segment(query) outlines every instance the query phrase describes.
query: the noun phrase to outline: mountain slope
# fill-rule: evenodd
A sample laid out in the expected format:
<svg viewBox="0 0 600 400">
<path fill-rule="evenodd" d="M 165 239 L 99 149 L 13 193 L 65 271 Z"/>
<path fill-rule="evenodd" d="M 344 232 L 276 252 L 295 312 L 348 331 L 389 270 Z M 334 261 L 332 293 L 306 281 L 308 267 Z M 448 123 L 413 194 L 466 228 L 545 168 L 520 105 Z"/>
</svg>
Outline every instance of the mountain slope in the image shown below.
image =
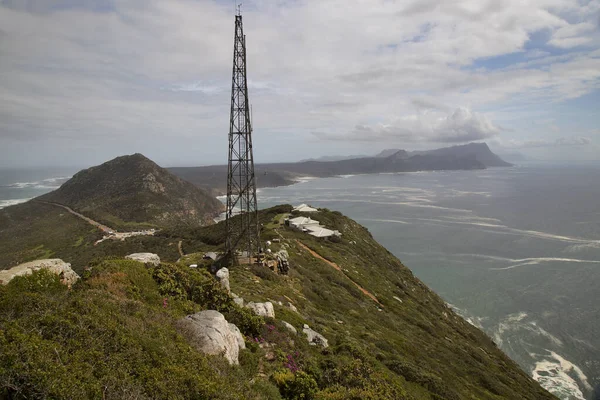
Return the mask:
<svg viewBox="0 0 600 400">
<path fill-rule="evenodd" d="M 506 167 L 512 165 L 503 160 L 491 151 L 486 143 L 470 143 L 465 145 L 460 145 L 423 152 L 421 154 L 441 156 L 448 155 L 458 157 L 471 156 L 476 158 L 476 159 L 487 167 Z"/>
<path fill-rule="evenodd" d="M 281 206 L 259 212 L 262 240 L 280 238 L 271 247 L 273 251 L 286 250 L 290 260 L 290 274 L 282 277 L 260 266 L 239 266 L 230 269 L 231 289 L 247 301 L 273 301 L 276 319 L 251 317 L 217 286 L 215 280 L 207 271 L 210 263 L 202 260 L 202 253 L 186 255 L 179 263 L 148 267 L 135 262 L 111 259 L 93 262 L 93 268 L 71 292 L 61 287 L 57 280 L 40 273 L 0 288 L 0 366 L 0 396 L 38 398 L 137 398 L 362 399 L 555 399 L 509 360 L 485 334 L 458 316 L 389 252 L 376 243 L 365 228 L 336 212 L 321 210 L 311 216 L 330 228 L 342 231 L 342 238 L 334 241 L 320 240 L 285 227 L 280 223 L 292 206 Z M 184 315 L 206 308 L 219 310 L 244 333 L 247 349 L 240 352 L 240 367 L 229 367 L 220 356 L 207 356 L 191 348 L 191 339 L 178 322 Z M 201 248 L 217 250 L 224 247 L 225 227 L 222 223 L 206 227 L 163 229 L 158 236 L 183 241 L 188 252 L 195 249 L 198 238 L 204 242 Z M 308 345 L 303 329 L 305 323 L 329 340 L 329 348 Z M 290 323 L 299 333 L 291 333 L 282 321 Z M 197 263 L 199 268 L 188 268 L 188 263 Z"/>
<path fill-rule="evenodd" d="M 118 157 L 101 165 L 80 171 L 58 189 L 40 197 L 37 200 L 66 205 L 91 218 L 115 228 L 141 225 L 162 227 L 177 224 L 201 225 L 209 221 L 223 209 L 223 204 L 202 190 L 174 175 L 140 154 Z"/>
<path fill-rule="evenodd" d="M 393 374 L 387 381 L 392 386 L 398 376 L 405 382 L 401 384 L 409 397 L 428 398 L 418 391 L 424 389 L 431 398 L 448 399 L 492 399 L 496 398 L 543 399 L 553 398 L 497 348 L 496 344 L 482 332 L 454 313 L 446 303 L 419 280 L 396 258 L 373 239 L 367 229 L 337 212 L 322 210 L 309 215 L 329 228 L 342 232 L 341 241 L 321 240 L 277 224 L 278 215 L 268 224 L 266 218 L 261 222 L 273 230 L 263 230 L 263 238 L 280 237 L 283 243 L 272 245 L 272 250 L 286 249 L 290 256 L 291 274 L 288 280 L 269 278 L 268 274 L 259 274 L 261 285 L 256 285 L 254 274 L 242 269 L 232 272 L 232 290 L 248 300 L 282 302 L 283 306 L 276 306 L 276 315 L 298 327 L 305 323 L 345 348 L 354 350 L 366 369 Z M 297 306 L 299 315 L 289 311 L 285 306 L 289 300 Z M 368 398 L 365 392 L 355 398 Z M 319 372 L 328 375 L 328 367 Z M 349 391 L 342 398 L 352 398 Z"/>
</svg>

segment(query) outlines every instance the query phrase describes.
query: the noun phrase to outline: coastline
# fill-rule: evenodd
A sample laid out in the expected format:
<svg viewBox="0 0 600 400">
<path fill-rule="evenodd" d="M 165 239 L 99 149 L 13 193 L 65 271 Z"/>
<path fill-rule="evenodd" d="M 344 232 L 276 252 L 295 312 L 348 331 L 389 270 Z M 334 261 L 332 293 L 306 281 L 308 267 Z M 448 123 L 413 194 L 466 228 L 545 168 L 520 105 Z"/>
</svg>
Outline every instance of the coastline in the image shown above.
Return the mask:
<svg viewBox="0 0 600 400">
<path fill-rule="evenodd" d="M 0 209 L 1 209 L 15 205 L 21 204 L 26 202 L 32 199 L 33 198 L 26 198 L 22 199 L 12 199 L 0 200 Z"/>
</svg>

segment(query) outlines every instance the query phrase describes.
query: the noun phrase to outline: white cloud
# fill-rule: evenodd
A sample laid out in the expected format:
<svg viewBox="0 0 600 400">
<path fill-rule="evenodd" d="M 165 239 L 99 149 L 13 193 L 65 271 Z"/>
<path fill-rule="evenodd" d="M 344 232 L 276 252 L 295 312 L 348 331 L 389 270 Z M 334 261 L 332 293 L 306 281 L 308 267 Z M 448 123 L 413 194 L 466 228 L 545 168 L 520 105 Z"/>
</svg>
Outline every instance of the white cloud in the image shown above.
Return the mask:
<svg viewBox="0 0 600 400">
<path fill-rule="evenodd" d="M 555 31 L 549 43 L 557 47 L 566 48 L 574 47 L 583 45 L 593 42 L 593 37 L 592 35 L 598 28 L 596 24 L 589 22 L 582 22 L 584 23 L 571 24 L 567 24 Z"/>
<path fill-rule="evenodd" d="M 467 108 L 459 108 L 446 115 L 434 112 L 427 112 L 405 116 L 395 119 L 391 124 L 358 125 L 348 134 L 328 134 L 320 132 L 313 133 L 318 137 L 335 140 L 339 139 L 361 141 L 401 141 L 411 143 L 419 142 L 436 143 L 459 143 L 489 139 L 495 137 L 502 129 L 494 124 L 487 116 L 474 112 Z"/>
<path fill-rule="evenodd" d="M 589 146 L 593 143 L 592 139 L 587 137 L 562 137 L 550 140 L 545 139 L 527 140 L 522 141 L 520 140 L 511 140 L 498 143 L 501 146 L 507 148 L 519 149 L 534 148 L 557 147 Z"/>
<path fill-rule="evenodd" d="M 582 5 L 572 0 L 538 0 L 530 3 L 519 0 L 439 0 L 390 2 L 386 0 L 306 0 L 299 2 L 247 1 L 244 6 L 244 23 L 247 36 L 249 85 L 258 142 L 281 145 L 341 135 L 358 136 L 367 133 L 376 138 L 404 138 L 408 141 L 460 142 L 509 135 L 497 126 L 506 124 L 493 118 L 496 109 L 525 104 L 542 113 L 547 104 L 565 101 L 600 89 L 600 42 L 597 30 L 598 0 Z M 232 8 L 228 2 L 176 0 L 116 0 L 104 3 L 85 1 L 70 9 L 71 0 L 31 0 L 3 2 L 0 12 L 0 158 L 18 160 L 8 143 L 29 143 L 32 160 L 46 157 L 41 141 L 54 140 L 66 155 L 86 159 L 86 154 L 70 154 L 68 148 L 79 142 L 83 147 L 100 149 L 107 138 L 117 138 L 121 145 L 97 152 L 105 158 L 144 145 L 161 157 L 167 145 L 178 149 L 177 162 L 212 163 L 225 161 L 213 149 L 225 141 L 229 118 L 229 98 L 233 34 Z M 527 45 L 532 34 L 543 32 L 551 45 L 562 49 L 559 55 Z M 492 62 L 495 56 L 522 54 L 524 62 L 498 66 Z M 259 153 L 273 153 L 272 149 L 254 146 Z"/>
</svg>

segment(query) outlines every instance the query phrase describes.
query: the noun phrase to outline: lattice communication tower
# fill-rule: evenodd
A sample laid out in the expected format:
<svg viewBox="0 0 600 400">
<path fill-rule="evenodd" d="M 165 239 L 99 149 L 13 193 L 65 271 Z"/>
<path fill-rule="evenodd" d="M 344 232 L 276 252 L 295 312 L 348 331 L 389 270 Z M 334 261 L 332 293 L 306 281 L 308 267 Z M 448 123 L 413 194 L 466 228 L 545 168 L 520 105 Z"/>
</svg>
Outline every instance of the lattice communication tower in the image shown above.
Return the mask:
<svg viewBox="0 0 600 400">
<path fill-rule="evenodd" d="M 246 61 L 246 46 L 241 13 L 239 11 L 235 17 L 235 30 L 230 119 L 228 167 L 226 225 L 227 232 L 226 254 L 233 263 L 236 259 L 236 251 L 246 252 L 246 256 L 250 259 L 260 251 L 257 201 L 252 144 L 252 127 L 248 96 Z"/>
</svg>

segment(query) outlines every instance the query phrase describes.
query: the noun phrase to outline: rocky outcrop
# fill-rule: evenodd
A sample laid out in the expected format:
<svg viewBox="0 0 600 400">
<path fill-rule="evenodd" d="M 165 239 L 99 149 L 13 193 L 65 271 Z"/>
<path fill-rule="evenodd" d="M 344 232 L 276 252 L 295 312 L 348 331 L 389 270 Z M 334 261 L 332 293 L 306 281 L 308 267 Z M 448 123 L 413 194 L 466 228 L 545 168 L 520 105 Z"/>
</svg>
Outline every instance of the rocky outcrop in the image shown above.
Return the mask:
<svg viewBox="0 0 600 400">
<path fill-rule="evenodd" d="M 324 336 L 313 330 L 306 324 L 304 324 L 303 328 L 303 332 L 306 334 L 308 343 L 315 346 L 318 345 L 324 347 L 322 348 L 327 348 L 328 346 L 328 341 Z"/>
<path fill-rule="evenodd" d="M 289 323 L 285 321 L 281 321 L 286 329 L 292 333 L 296 335 L 297 335 L 297 331 L 295 327 Z"/>
<path fill-rule="evenodd" d="M 288 252 L 284 249 L 282 249 L 280 250 L 273 255 L 279 260 L 282 261 L 288 261 L 289 256 Z"/>
<path fill-rule="evenodd" d="M 161 262 L 160 258 L 157 254 L 151 253 L 132 253 L 124 258 L 128 259 L 141 262 L 147 264 L 155 266 L 158 266 Z"/>
<path fill-rule="evenodd" d="M 199 350 L 206 354 L 213 355 L 223 355 L 231 364 L 239 365 L 238 358 L 240 348 L 245 348 L 245 343 L 240 331 L 234 324 L 228 323 L 223 315 L 217 311 L 211 310 L 206 310 L 185 317 L 184 321 L 191 331 L 193 338 L 192 342 Z"/>
<path fill-rule="evenodd" d="M 239 349 L 246 349 L 244 337 L 239 329 L 235 324 L 231 323 L 228 323 L 231 332 L 233 333 L 236 338 L 238 345 Z"/>
<path fill-rule="evenodd" d="M 229 293 L 230 293 L 229 271 L 229 270 L 225 267 L 220 269 L 216 272 L 216 276 L 217 278 L 220 282 L 222 287 Z"/>
<path fill-rule="evenodd" d="M 259 303 L 249 302 L 251 303 L 246 304 L 245 308 L 246 307 L 250 309 L 256 314 L 260 316 L 267 317 L 275 318 L 275 314 L 274 310 L 273 305 L 271 302 Z"/>
<path fill-rule="evenodd" d="M 240 297 L 236 294 L 232 292 L 231 295 L 233 299 L 234 303 L 241 307 L 245 306 L 244 305 L 244 299 Z"/>
<path fill-rule="evenodd" d="M 22 264 L 7 270 L 0 271 L 0 284 L 7 285 L 14 277 L 29 275 L 33 272 L 42 269 L 46 269 L 51 272 L 59 275 L 62 283 L 70 287 L 79 279 L 79 275 L 71 269 L 71 264 L 67 263 L 60 259 L 43 259 Z"/>
<path fill-rule="evenodd" d="M 297 313 L 298 313 L 298 311 L 296 307 L 290 302 L 288 302 L 288 305 L 289 309 Z"/>
</svg>

